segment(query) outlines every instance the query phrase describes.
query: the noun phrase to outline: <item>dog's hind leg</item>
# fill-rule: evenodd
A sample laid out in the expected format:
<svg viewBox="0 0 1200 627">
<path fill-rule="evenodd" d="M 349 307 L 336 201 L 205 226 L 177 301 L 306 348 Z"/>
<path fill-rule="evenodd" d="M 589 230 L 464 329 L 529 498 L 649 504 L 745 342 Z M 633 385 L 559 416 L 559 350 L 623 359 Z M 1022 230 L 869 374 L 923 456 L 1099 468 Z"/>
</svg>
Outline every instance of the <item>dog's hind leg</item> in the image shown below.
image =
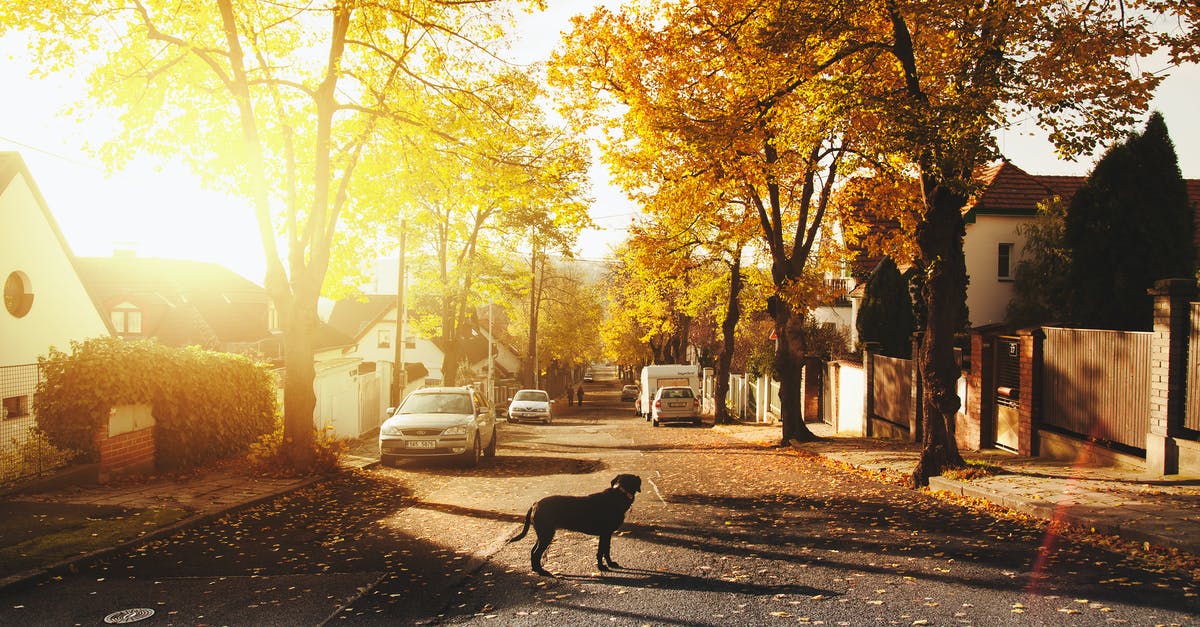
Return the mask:
<svg viewBox="0 0 1200 627">
<path fill-rule="evenodd" d="M 542 567 L 542 557 L 555 536 L 555 529 L 544 530 L 535 528 L 537 535 L 536 542 L 531 551 L 531 566 L 533 571 L 541 575 L 548 576 L 554 576 L 548 571 Z"/>
<path fill-rule="evenodd" d="M 620 565 L 612 560 L 610 553 L 611 545 L 611 534 L 605 534 L 601 533 L 599 537 L 599 541 L 597 553 L 597 565 L 599 570 L 603 571 L 607 571 L 611 568 L 621 569 Z"/>
</svg>

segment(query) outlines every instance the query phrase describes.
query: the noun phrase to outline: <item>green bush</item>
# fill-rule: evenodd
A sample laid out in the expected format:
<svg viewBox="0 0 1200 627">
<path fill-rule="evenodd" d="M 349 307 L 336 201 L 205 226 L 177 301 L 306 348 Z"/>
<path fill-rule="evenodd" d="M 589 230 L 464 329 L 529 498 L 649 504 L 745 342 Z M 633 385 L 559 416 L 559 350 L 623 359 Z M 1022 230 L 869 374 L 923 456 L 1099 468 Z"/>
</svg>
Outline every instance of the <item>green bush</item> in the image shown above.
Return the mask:
<svg viewBox="0 0 1200 627">
<path fill-rule="evenodd" d="M 246 452 L 261 435 L 271 431 L 275 416 L 274 384 L 269 370 L 243 356 L 211 352 L 192 347 L 183 349 L 167 347 L 152 341 L 127 341 L 115 338 L 101 338 L 71 343 L 71 354 L 53 350 L 39 361 L 44 375 L 34 400 L 39 427 L 54 445 L 80 451 L 93 461 L 98 454 L 94 439 L 113 406 L 149 403 L 156 421 L 156 465 L 160 471 L 183 470 Z"/>
</svg>

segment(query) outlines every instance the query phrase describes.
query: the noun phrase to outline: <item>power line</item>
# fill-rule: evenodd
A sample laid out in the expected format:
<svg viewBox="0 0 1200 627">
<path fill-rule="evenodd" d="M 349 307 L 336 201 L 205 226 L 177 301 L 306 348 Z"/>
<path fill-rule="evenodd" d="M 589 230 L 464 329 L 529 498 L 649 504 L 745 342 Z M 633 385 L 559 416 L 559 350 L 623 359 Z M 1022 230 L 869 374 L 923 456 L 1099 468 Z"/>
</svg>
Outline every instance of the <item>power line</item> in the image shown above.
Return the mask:
<svg viewBox="0 0 1200 627">
<path fill-rule="evenodd" d="M 103 170 L 93 164 L 79 161 L 77 159 L 63 155 L 53 151 L 41 148 L 16 140 L 6 137 L 0 135 L 0 141 L 7 142 L 26 149 L 31 150 L 56 159 L 70 163 L 74 165 L 99 171 Z"/>
</svg>

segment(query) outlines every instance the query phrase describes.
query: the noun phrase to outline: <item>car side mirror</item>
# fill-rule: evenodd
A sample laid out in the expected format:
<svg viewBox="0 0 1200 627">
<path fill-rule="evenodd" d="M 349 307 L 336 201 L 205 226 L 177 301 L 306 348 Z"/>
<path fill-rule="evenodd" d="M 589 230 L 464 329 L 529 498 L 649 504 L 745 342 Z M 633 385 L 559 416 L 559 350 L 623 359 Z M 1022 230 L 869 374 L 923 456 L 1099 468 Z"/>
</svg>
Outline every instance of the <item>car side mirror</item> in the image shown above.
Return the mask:
<svg viewBox="0 0 1200 627">
<path fill-rule="evenodd" d="M 394 407 L 388 407 L 385 411 L 385 417 L 391 417 L 395 411 L 397 409 Z"/>
</svg>

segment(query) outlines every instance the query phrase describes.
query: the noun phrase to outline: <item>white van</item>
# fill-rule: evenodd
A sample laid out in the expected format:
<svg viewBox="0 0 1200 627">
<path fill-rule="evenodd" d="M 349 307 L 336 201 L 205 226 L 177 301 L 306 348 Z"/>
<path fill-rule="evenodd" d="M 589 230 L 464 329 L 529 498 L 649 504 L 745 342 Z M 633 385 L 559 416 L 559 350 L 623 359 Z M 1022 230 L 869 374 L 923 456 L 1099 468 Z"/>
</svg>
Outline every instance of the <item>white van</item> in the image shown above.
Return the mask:
<svg viewBox="0 0 1200 627">
<path fill-rule="evenodd" d="M 644 416 L 649 420 L 654 397 L 658 388 L 666 386 L 686 386 L 691 387 L 698 398 L 700 386 L 699 366 L 690 364 L 675 364 L 671 365 L 653 365 L 645 366 L 641 372 L 641 387 L 638 399 L 635 403 L 635 410 L 639 416 Z"/>
</svg>

